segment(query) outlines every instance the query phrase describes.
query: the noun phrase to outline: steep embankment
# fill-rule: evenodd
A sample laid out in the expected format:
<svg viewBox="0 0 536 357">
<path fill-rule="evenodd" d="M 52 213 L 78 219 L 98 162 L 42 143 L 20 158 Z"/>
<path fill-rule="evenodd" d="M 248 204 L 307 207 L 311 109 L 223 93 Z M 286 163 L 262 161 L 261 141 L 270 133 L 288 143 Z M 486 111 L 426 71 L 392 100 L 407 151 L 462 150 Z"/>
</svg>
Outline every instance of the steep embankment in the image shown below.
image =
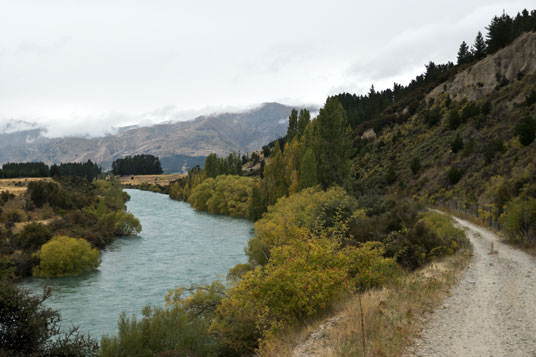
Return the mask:
<svg viewBox="0 0 536 357">
<path fill-rule="evenodd" d="M 536 260 L 525 253 L 500 242 L 495 233 L 461 219 L 456 219 L 457 223 L 466 229 L 467 234 L 474 248 L 474 260 L 457 286 L 452 290 L 451 295 L 444 303 L 443 308 L 435 312 L 423 329 L 422 333 L 410 355 L 423 356 L 532 356 L 536 355 L 536 281 Z"/>
<path fill-rule="evenodd" d="M 523 34 L 510 45 L 494 54 L 483 59 L 474 65 L 457 74 L 454 79 L 434 89 L 428 96 L 428 101 L 432 98 L 437 98 L 443 93 L 447 93 L 454 100 L 461 100 L 466 99 L 474 101 L 479 100 L 493 93 L 501 82 L 506 83 L 505 81 L 511 83 L 516 81 L 527 75 L 531 75 L 536 73 L 536 33 L 531 32 Z"/>
</svg>

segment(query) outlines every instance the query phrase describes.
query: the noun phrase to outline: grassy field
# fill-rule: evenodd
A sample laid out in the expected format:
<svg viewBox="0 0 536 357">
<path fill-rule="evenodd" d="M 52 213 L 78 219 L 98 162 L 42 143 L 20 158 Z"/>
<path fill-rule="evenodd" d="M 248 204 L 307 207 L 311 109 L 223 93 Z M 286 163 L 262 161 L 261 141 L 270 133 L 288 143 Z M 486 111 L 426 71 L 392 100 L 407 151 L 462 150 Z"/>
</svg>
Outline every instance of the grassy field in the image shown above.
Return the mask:
<svg viewBox="0 0 536 357">
<path fill-rule="evenodd" d="M 169 186 L 170 182 L 177 180 L 178 178 L 186 176 L 186 174 L 162 174 L 160 175 L 134 175 L 122 176 L 119 178 L 122 185 L 131 185 L 136 186 L 144 183 L 151 184 L 156 184 L 162 186 Z"/>
</svg>

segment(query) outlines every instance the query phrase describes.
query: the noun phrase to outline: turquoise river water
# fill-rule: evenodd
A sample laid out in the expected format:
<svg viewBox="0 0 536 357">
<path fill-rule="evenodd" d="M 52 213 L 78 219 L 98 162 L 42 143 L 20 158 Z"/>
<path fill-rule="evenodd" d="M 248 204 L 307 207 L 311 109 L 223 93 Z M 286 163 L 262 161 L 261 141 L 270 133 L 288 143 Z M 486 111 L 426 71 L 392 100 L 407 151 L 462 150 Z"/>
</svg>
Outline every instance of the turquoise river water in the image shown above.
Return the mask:
<svg viewBox="0 0 536 357">
<path fill-rule="evenodd" d="M 228 269 L 247 260 L 243 250 L 248 240 L 253 234 L 253 224 L 246 220 L 194 211 L 187 203 L 169 199 L 166 195 L 136 190 L 125 190 L 132 198 L 127 204 L 128 210 L 141 220 L 143 230 L 138 237 L 118 238 L 102 252 L 102 262 L 97 271 L 74 277 L 46 279 L 28 278 L 19 284 L 37 293 L 42 293 L 45 282 L 51 288 L 52 294 L 47 301 L 47 305 L 60 311 L 62 318 L 62 327 L 67 328 L 73 325 L 79 325 L 81 331 L 97 338 L 104 334 L 115 334 L 117 330 L 117 321 L 122 311 L 139 316 L 143 306 L 148 304 L 164 306 L 164 297 L 169 289 L 184 285 L 207 283 L 215 279 L 224 279 Z"/>
</svg>

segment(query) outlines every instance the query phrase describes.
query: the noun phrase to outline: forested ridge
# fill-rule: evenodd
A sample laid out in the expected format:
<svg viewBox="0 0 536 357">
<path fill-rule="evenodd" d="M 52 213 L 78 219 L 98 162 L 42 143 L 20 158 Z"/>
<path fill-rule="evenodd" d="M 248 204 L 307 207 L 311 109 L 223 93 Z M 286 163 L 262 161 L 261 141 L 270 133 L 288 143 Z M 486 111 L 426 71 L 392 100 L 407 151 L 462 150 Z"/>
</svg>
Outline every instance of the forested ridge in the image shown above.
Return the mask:
<svg viewBox="0 0 536 357">
<path fill-rule="evenodd" d="M 121 315 L 118 336 L 102 336 L 99 353 L 103 356 L 168 354 L 173 355 L 248 355 L 267 352 L 273 340 L 327 312 L 336 302 L 353 294 L 384 286 L 438 258 L 451 255 L 467 244 L 463 231 L 455 227 L 448 217 L 426 210 L 431 206 L 452 203 L 464 207 L 475 207 L 479 216 L 500 222 L 510 240 L 527 245 L 536 245 L 536 145 L 536 73 L 520 70 L 513 78 L 500 70 L 491 74 L 496 84 L 486 94 L 468 98 L 457 98 L 448 86 L 488 59 L 507 60 L 500 52 L 519 41 L 530 43 L 536 29 L 536 11 L 525 10 L 512 18 L 505 13 L 492 19 L 484 34 L 478 33 L 471 48 L 463 41 L 458 52 L 457 63 L 427 64 L 425 72 L 406 86 L 394 84 L 393 88 L 379 91 L 372 87 L 367 95 L 340 94 L 328 98 L 315 119 L 306 109 L 290 113 L 286 136 L 249 155 L 232 154 L 225 158 L 209 155 L 203 169 L 196 167 L 170 186 L 170 197 L 186 201 L 199 210 L 255 220 L 255 234 L 244 248 L 249 262 L 232 267 L 224 281 L 215 281 L 204 286 L 172 287 L 165 299 L 166 307 L 145 307 L 142 319 Z M 243 167 L 256 165 L 255 175 L 245 177 Z M 352 345 L 346 350 L 362 356 L 361 347 Z M 471 83 L 477 90 L 485 84 Z"/>
</svg>

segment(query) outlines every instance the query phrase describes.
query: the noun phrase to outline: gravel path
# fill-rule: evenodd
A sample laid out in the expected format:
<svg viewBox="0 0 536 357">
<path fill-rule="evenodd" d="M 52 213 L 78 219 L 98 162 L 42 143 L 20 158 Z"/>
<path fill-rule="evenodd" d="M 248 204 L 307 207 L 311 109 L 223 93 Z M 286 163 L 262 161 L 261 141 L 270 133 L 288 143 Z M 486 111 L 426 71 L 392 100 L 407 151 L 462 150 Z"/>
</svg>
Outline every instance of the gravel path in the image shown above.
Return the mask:
<svg viewBox="0 0 536 357">
<path fill-rule="evenodd" d="M 536 356 L 536 259 L 519 250 L 513 248 L 500 242 L 494 233 L 467 221 L 455 218 L 458 224 L 466 229 L 467 235 L 473 245 L 474 258 L 458 284 L 451 290 L 451 294 L 440 309 L 432 314 L 410 353 L 414 356 Z M 492 245 L 496 253 L 490 254 Z"/>
</svg>

